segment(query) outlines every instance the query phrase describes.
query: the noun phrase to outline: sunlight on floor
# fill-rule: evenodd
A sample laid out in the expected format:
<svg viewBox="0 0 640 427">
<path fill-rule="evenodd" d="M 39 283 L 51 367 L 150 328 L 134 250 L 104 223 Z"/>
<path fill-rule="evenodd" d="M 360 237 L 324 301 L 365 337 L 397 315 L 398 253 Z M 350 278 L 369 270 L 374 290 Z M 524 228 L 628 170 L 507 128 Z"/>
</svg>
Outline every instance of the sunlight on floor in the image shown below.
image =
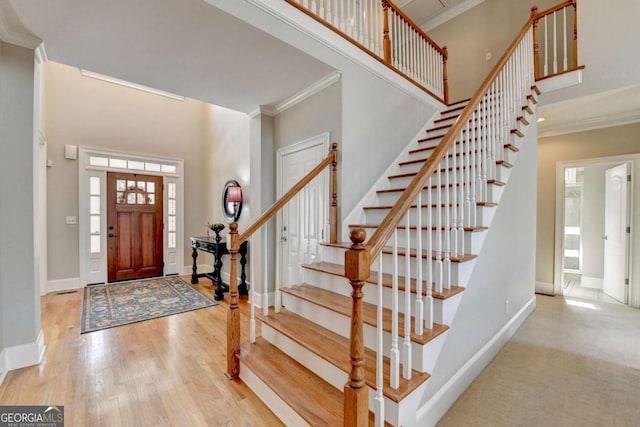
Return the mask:
<svg viewBox="0 0 640 427">
<path fill-rule="evenodd" d="M 597 310 L 597 308 L 594 304 L 581 301 L 572 300 L 564 298 L 567 305 L 580 307 L 582 308 L 586 308 L 594 310 Z"/>
</svg>

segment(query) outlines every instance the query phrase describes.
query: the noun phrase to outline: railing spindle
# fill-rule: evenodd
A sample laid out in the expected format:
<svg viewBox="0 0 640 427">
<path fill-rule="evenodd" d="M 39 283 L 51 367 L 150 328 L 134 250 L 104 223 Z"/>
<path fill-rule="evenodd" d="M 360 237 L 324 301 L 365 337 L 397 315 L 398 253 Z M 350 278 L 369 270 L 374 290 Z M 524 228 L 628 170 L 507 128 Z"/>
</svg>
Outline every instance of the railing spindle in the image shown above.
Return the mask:
<svg viewBox="0 0 640 427">
<path fill-rule="evenodd" d="M 384 369 L 383 365 L 384 359 L 384 349 L 383 336 L 384 332 L 383 321 L 383 309 L 384 305 L 383 300 L 383 258 L 381 253 L 378 257 L 377 292 L 377 308 L 376 312 L 377 318 L 376 366 L 376 395 L 375 399 L 376 417 L 376 427 L 383 427 L 385 418 L 384 403 L 384 397 L 383 393 L 384 383 L 383 375 Z"/>
<path fill-rule="evenodd" d="M 399 302 L 398 269 L 398 243 L 397 228 L 395 228 L 393 236 L 392 261 L 393 265 L 392 284 L 392 325 L 391 338 L 390 361 L 390 387 L 396 389 L 399 387 L 400 371 L 399 367 L 400 363 L 400 357 L 398 343 L 398 333 L 399 329 L 398 320 L 399 307 L 398 306 Z"/>
<path fill-rule="evenodd" d="M 450 289 L 451 281 L 451 229 L 450 206 L 451 192 L 453 188 L 450 180 L 449 163 L 451 149 L 444 158 L 444 173 L 445 177 L 444 200 L 444 206 L 439 206 L 439 209 L 444 210 L 444 249 L 443 272 L 443 287 L 446 289 Z"/>
<path fill-rule="evenodd" d="M 249 295 L 250 301 L 250 342 L 255 344 L 256 340 L 256 331 L 255 308 L 255 287 L 256 283 L 255 268 L 255 263 L 251 261 L 249 268 L 251 286 Z M 254 240 L 253 235 L 249 241 L 249 247 L 254 249 Z M 265 284 L 268 282 L 263 278 L 262 288 L 266 288 Z"/>
<path fill-rule="evenodd" d="M 262 258 L 263 278 L 264 282 L 262 288 L 263 292 L 262 297 L 262 311 L 264 316 L 268 316 L 268 290 L 266 284 L 268 281 L 268 227 L 265 226 L 262 230 Z M 281 293 L 280 295 L 281 282 L 276 281 L 275 288 L 275 311 L 279 312 L 281 308 Z M 291 275 L 290 273 L 288 283 L 291 283 Z"/>
<path fill-rule="evenodd" d="M 407 379 L 411 378 L 412 363 L 411 342 L 411 248 L 410 239 L 411 225 L 410 214 L 411 210 L 408 210 L 406 214 L 406 221 L 405 236 L 406 240 L 405 245 L 405 283 L 404 294 L 405 298 L 404 303 L 404 330 L 403 353 L 403 378 Z M 419 260 L 422 254 L 416 253 L 416 259 Z M 418 211 L 420 208 L 418 205 Z"/>
<path fill-rule="evenodd" d="M 416 233 L 416 265 L 417 269 L 416 274 L 416 291 L 415 312 L 414 316 L 415 320 L 414 327 L 416 335 L 422 335 L 423 331 L 424 312 L 423 299 L 423 265 L 424 261 L 423 256 L 423 240 L 422 235 L 423 215 L 422 192 L 420 192 L 417 199 Z M 427 204 L 426 209 L 428 211 L 433 208 Z"/>
<path fill-rule="evenodd" d="M 426 220 L 427 252 L 426 256 L 427 276 L 426 285 L 427 291 L 425 323 L 425 327 L 428 329 L 433 329 L 433 307 L 432 288 L 434 284 L 433 263 L 433 235 L 434 231 L 433 224 L 434 224 L 432 211 L 433 212 L 432 182 L 432 177 L 427 182 L 427 222 Z"/>
</svg>

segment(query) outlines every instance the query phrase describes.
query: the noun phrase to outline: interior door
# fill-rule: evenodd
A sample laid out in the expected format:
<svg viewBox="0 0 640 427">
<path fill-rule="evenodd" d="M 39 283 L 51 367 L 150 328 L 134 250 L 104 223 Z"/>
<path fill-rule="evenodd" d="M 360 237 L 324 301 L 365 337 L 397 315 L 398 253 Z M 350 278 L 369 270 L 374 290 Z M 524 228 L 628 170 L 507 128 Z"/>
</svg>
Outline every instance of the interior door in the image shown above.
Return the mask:
<svg viewBox="0 0 640 427">
<path fill-rule="evenodd" d="M 108 248 L 108 282 L 158 276 L 163 274 L 163 196 L 162 177 L 136 174 L 118 173 L 108 172 L 107 177 L 107 226 Z"/>
<path fill-rule="evenodd" d="M 322 238 L 327 199 L 325 195 L 325 181 L 323 173 L 299 193 L 283 210 L 281 226 L 281 260 L 282 284 L 286 287 L 301 283 L 301 265 L 305 263 L 312 263 L 317 260 L 319 248 Z M 284 194 L 309 172 L 322 161 L 327 154 L 324 145 L 318 144 L 307 148 L 293 151 L 282 155 L 281 162 L 280 178 L 282 184 L 280 196 Z"/>
<path fill-rule="evenodd" d="M 605 213 L 604 288 L 604 292 L 613 298 L 623 303 L 627 304 L 627 295 L 625 282 L 626 276 L 627 225 L 628 199 L 627 185 L 628 165 L 623 164 L 606 169 L 605 198 Z"/>
</svg>

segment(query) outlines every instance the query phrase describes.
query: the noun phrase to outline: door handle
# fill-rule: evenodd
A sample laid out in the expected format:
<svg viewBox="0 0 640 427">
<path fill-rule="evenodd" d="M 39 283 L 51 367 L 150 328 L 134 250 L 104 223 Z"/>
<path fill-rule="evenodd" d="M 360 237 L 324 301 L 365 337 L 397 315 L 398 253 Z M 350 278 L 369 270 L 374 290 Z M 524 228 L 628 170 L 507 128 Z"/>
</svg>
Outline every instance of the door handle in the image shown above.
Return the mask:
<svg viewBox="0 0 640 427">
<path fill-rule="evenodd" d="M 602 237 L 603 240 L 607 240 L 608 239 L 608 235 L 607 237 L 606 235 Z"/>
<path fill-rule="evenodd" d="M 281 237 L 281 241 L 286 242 L 287 241 L 287 237 L 283 236 Z"/>
<path fill-rule="evenodd" d="M 115 235 L 110 233 L 109 235 L 108 233 L 108 237 L 110 238 L 113 238 L 117 236 Z"/>
</svg>

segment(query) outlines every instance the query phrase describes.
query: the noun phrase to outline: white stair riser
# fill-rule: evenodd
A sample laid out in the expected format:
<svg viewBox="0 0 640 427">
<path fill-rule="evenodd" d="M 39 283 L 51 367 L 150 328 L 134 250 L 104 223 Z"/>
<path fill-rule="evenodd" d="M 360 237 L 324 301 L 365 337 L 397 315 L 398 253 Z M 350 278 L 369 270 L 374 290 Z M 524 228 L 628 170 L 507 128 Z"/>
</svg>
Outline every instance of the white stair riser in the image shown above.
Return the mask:
<svg viewBox="0 0 640 427">
<path fill-rule="evenodd" d="M 287 427 L 302 427 L 311 426 L 276 393 L 257 375 L 246 365 L 241 362 L 240 371 L 240 378 L 272 411 Z"/>
<path fill-rule="evenodd" d="M 502 181 L 507 181 L 510 173 L 511 168 L 497 164 L 493 172 L 487 171 L 487 176 Z M 389 188 L 407 188 L 415 177 L 416 176 L 407 176 L 405 177 L 400 177 L 389 179 Z M 461 172 L 458 167 L 458 169 L 455 174 L 451 171 L 447 174 L 451 184 L 455 178 L 458 181 L 465 178 L 460 176 Z M 412 173 L 417 171 L 421 165 L 412 165 L 415 170 L 411 171 Z M 443 174 L 442 178 L 443 184 L 447 177 Z M 409 173 L 409 171 L 402 170 L 404 172 Z M 409 166 L 404 167 L 409 169 Z"/>
<path fill-rule="evenodd" d="M 464 231 L 464 252 L 468 254 L 478 254 L 482 244 L 486 235 L 486 231 L 478 231 L 474 232 L 468 231 Z M 338 264 L 344 264 L 345 250 L 346 249 L 328 246 L 323 246 L 321 258 L 327 262 Z M 400 248 L 405 248 L 406 233 L 404 229 L 398 229 L 398 244 Z M 410 232 L 410 247 L 415 249 L 417 245 L 417 230 L 413 229 Z M 423 245 L 423 249 L 427 249 L 427 239 L 428 231 L 424 230 L 421 232 Z M 371 236 L 375 229 L 366 228 L 367 236 Z M 432 239 L 434 243 L 437 237 L 435 231 L 431 231 Z"/>
<path fill-rule="evenodd" d="M 476 199 L 477 201 L 498 203 L 500 195 L 502 194 L 501 186 L 491 184 L 487 184 L 487 194 L 483 195 L 476 192 Z M 377 193 L 378 201 L 378 205 L 382 205 L 386 206 L 390 205 L 394 205 L 402 194 L 401 190 L 392 192 Z M 423 203 L 427 203 L 427 191 L 431 191 L 432 203 L 437 203 L 437 189 L 424 189 L 422 192 L 422 197 Z M 441 192 L 441 201 L 444 202 L 445 197 L 443 188 Z M 451 195 L 449 200 L 452 200 Z"/>
<path fill-rule="evenodd" d="M 366 209 L 366 224 L 381 224 L 390 211 L 392 209 Z M 487 222 L 493 215 L 495 211 L 495 206 L 476 206 L 476 218 L 477 224 L 487 224 Z M 449 220 L 452 221 L 454 216 L 454 207 L 443 207 L 439 208 L 433 207 L 431 209 L 432 221 L 437 221 L 438 210 L 439 212 L 440 210 L 441 220 L 444 221 L 447 209 L 449 214 Z M 411 226 L 417 226 L 417 209 L 414 208 L 409 210 L 410 218 L 410 222 Z M 427 226 L 426 222 L 428 213 L 428 208 L 421 208 L 422 218 L 422 224 L 420 225 Z M 456 218 L 459 218 L 460 209 L 456 207 L 455 212 Z M 400 225 L 404 226 L 407 222 L 403 219 Z M 465 225 L 468 224 L 468 221 L 464 221 Z"/>
<path fill-rule="evenodd" d="M 305 278 L 307 282 L 339 294 L 350 297 L 351 295 L 351 287 L 346 278 L 308 270 Z M 435 298 L 432 299 L 433 303 L 434 322 L 449 325 L 458 303 L 455 299 L 459 297 L 455 296 L 444 300 Z M 367 283 L 364 288 L 364 302 L 370 303 L 376 305 L 378 300 L 377 294 L 378 290 L 377 285 Z M 383 287 L 383 307 L 391 310 L 392 292 L 392 288 Z M 404 304 L 405 298 L 403 292 L 399 290 L 399 311 L 405 313 Z M 416 294 L 411 294 L 411 311 L 415 311 Z M 426 296 L 422 296 L 426 314 L 427 307 Z"/>
<path fill-rule="evenodd" d="M 313 321 L 321 326 L 334 332 L 346 338 L 349 338 L 350 330 L 350 318 L 348 317 L 289 294 L 284 293 L 283 296 L 283 302 L 288 310 Z M 412 368 L 422 372 L 428 372 L 424 365 L 424 361 L 435 361 L 440 347 L 429 343 L 422 345 L 411 341 L 412 353 L 412 359 L 416 365 Z M 364 339 L 365 347 L 369 348 L 375 351 L 377 343 L 377 328 L 368 324 L 364 324 Z M 388 357 L 391 346 L 391 334 L 388 332 L 383 332 L 383 354 Z M 400 331 L 404 330 L 404 323 L 398 326 Z M 411 330 L 414 331 L 414 325 L 412 320 Z M 403 342 L 405 338 L 399 337 L 399 341 Z M 403 348 L 400 344 L 400 350 L 402 354 Z"/>
<path fill-rule="evenodd" d="M 451 285 L 465 286 L 466 284 L 465 277 L 467 280 L 474 262 L 473 260 L 462 262 L 451 262 Z M 383 254 L 383 272 L 391 274 L 393 273 L 393 254 Z M 405 277 L 406 264 L 405 257 L 398 257 L 398 275 L 404 277 Z M 416 258 L 412 257 L 410 263 L 411 278 L 415 278 Z M 426 280 L 426 271 L 429 261 L 423 258 L 423 280 Z M 431 266 L 433 274 L 437 274 L 438 265 L 437 261 L 431 260 Z M 378 269 L 377 261 L 372 268 Z M 434 283 L 436 280 L 434 276 Z"/>
<path fill-rule="evenodd" d="M 418 143 L 416 149 L 418 149 L 429 146 L 434 146 L 434 149 L 416 152 L 408 154 L 407 161 L 418 160 L 426 160 L 431 154 L 435 148 L 435 144 L 432 142 L 426 142 L 422 143 Z M 503 149 L 502 153 L 497 152 L 494 156 L 494 160 L 504 160 L 510 163 L 514 163 L 516 153 L 510 149 L 504 148 Z M 414 172 L 420 169 L 423 163 L 413 163 L 415 164 L 400 165 L 400 169 L 403 173 Z M 456 156 L 456 166 L 460 166 L 461 163 L 467 165 L 470 159 L 472 165 L 478 165 L 477 156 L 475 156 L 468 160 L 466 155 L 461 160 L 460 156 Z M 452 167 L 453 163 L 453 159 L 449 157 L 449 167 Z M 459 146 L 457 146 L 455 151 L 459 154 Z M 516 136 L 514 139 L 521 139 Z M 443 162 L 440 167 L 444 167 Z"/>
<path fill-rule="evenodd" d="M 263 337 L 268 341 L 293 358 L 337 389 L 342 391 L 348 380 L 348 374 L 342 371 L 307 349 L 267 325 L 262 324 Z M 412 399 L 404 399 L 401 406 L 385 397 L 385 419 L 395 425 L 400 425 L 398 422 L 400 414 L 400 409 L 416 411 L 418 406 Z M 375 410 L 375 389 L 369 387 L 369 410 Z M 424 383 L 413 392 L 418 392 L 422 395 L 427 382 Z"/>
</svg>

